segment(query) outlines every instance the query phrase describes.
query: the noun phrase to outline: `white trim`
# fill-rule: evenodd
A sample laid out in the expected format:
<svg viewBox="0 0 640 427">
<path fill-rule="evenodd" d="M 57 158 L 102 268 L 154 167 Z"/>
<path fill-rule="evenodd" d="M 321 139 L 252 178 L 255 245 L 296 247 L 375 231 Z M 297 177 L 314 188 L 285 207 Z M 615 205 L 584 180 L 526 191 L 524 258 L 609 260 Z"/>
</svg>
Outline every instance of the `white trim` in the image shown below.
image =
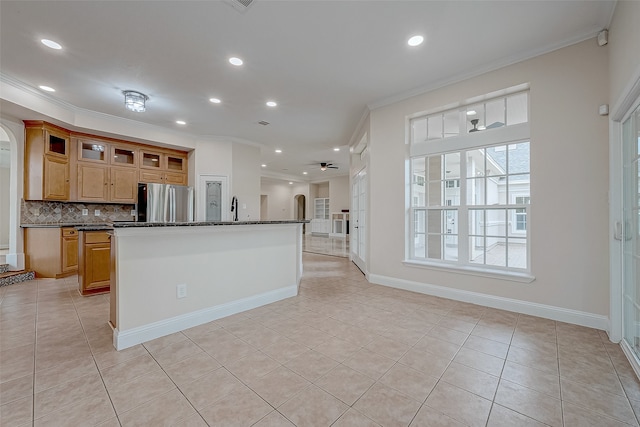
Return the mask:
<svg viewBox="0 0 640 427">
<path fill-rule="evenodd" d="M 391 287 L 475 304 L 549 319 L 603 330 L 607 330 L 608 320 L 606 316 L 570 309 L 486 294 L 424 283 L 389 277 L 375 274 L 371 274 L 368 280 L 372 283 Z"/>
<path fill-rule="evenodd" d="M 113 345 L 118 351 L 161 337 L 219 319 L 228 316 L 242 312 L 297 295 L 298 288 L 296 284 L 238 300 L 156 322 L 124 331 L 120 331 L 117 327 L 113 330 Z"/>
<path fill-rule="evenodd" d="M 603 28 L 597 25 L 577 36 L 558 43 L 554 43 L 538 49 L 522 52 L 492 63 L 484 67 L 477 68 L 472 71 L 458 74 L 431 83 L 424 86 L 406 91 L 387 97 L 377 100 L 366 105 L 370 110 L 374 110 L 389 105 L 451 85 L 460 82 L 525 61 L 584 41 L 595 37 Z M 611 8 L 615 8 L 615 2 L 612 2 Z"/>
<path fill-rule="evenodd" d="M 609 221 L 613 230 L 610 237 L 609 253 L 610 269 L 610 318 L 609 335 L 611 340 L 615 342 L 623 340 L 624 320 L 623 291 L 623 253 L 621 241 L 616 241 L 613 237 L 616 222 L 623 221 L 623 205 L 622 182 L 623 163 L 622 156 L 622 123 L 637 107 L 640 102 L 640 66 L 638 66 L 611 111 L 609 124 Z"/>
<path fill-rule="evenodd" d="M 221 221 L 231 221 L 231 216 L 229 202 L 229 177 L 225 175 L 205 174 L 200 174 L 198 177 L 198 185 L 196 193 L 196 210 L 197 214 L 196 217 L 198 221 L 206 221 L 206 184 L 209 182 L 221 182 Z"/>
<path fill-rule="evenodd" d="M 635 355 L 633 350 L 629 346 L 629 344 L 623 340 L 619 343 L 622 349 L 637 377 L 640 379 L 640 363 Z"/>
<path fill-rule="evenodd" d="M 455 273 L 464 274 L 475 276 L 486 277 L 523 283 L 531 283 L 536 279 L 535 276 L 527 272 L 520 272 L 512 270 L 505 270 L 476 267 L 469 265 L 460 265 L 456 264 L 440 263 L 432 261 L 421 261 L 409 259 L 402 261 L 404 265 L 411 267 L 424 268 L 428 268 Z"/>
</svg>

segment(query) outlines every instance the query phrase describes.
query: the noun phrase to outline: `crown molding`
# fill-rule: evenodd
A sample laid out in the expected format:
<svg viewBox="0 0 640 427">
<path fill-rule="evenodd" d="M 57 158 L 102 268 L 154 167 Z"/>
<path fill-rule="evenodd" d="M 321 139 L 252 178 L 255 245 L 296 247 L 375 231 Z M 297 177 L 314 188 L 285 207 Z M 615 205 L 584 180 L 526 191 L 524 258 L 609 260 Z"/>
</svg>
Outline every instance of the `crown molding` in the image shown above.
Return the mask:
<svg viewBox="0 0 640 427">
<path fill-rule="evenodd" d="M 367 105 L 368 109 L 372 110 L 403 101 L 416 96 L 420 95 L 457 83 L 512 65 L 579 43 L 597 36 L 598 32 L 602 30 L 602 27 L 594 27 L 579 35 L 560 42 L 551 44 L 538 49 L 534 49 L 513 55 L 486 65 L 473 71 L 461 73 L 411 90 L 399 93 L 395 95 L 377 100 Z"/>
</svg>

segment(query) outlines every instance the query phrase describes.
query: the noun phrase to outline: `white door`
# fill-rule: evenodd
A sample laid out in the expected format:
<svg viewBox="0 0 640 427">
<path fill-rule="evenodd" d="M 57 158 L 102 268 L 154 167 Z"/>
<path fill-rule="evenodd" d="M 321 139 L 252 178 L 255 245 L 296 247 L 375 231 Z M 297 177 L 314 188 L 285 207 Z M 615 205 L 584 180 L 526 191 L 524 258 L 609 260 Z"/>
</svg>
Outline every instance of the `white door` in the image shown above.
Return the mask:
<svg viewBox="0 0 640 427">
<path fill-rule="evenodd" d="M 228 195 L 228 178 L 225 176 L 209 175 L 200 175 L 199 180 L 197 202 L 197 221 L 212 221 L 217 222 L 230 220 L 230 211 Z"/>
<path fill-rule="evenodd" d="M 367 221 L 366 217 L 367 197 L 367 173 L 365 167 L 353 178 L 352 185 L 352 204 L 350 218 L 350 236 L 351 258 L 361 271 L 366 273 L 367 270 L 366 265 L 366 229 Z"/>
<path fill-rule="evenodd" d="M 623 143 L 622 147 L 623 153 L 623 222 L 622 227 L 623 251 L 623 272 L 622 276 L 623 284 L 623 339 L 634 354 L 636 360 L 640 361 L 640 283 L 639 279 L 640 261 L 640 188 L 639 184 L 640 176 L 640 105 L 623 124 Z"/>
</svg>

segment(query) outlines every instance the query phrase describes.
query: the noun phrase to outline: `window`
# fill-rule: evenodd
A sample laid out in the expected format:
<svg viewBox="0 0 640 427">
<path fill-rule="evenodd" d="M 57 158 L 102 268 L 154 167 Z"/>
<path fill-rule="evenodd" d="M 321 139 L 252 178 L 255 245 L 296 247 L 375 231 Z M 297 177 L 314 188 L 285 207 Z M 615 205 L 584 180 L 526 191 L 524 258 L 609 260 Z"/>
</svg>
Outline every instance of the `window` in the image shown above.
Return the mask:
<svg viewBox="0 0 640 427">
<path fill-rule="evenodd" d="M 441 128 L 429 126 L 429 119 L 433 117 L 452 117 L 451 111 L 411 119 L 410 124 L 424 122 L 427 140 L 413 143 L 410 151 L 411 205 L 409 212 L 412 225 L 407 247 L 409 261 L 448 267 L 508 273 L 526 273 L 530 272 L 528 223 L 530 216 L 530 148 L 528 118 L 528 91 L 465 105 L 456 111 L 461 123 L 469 123 L 466 132 L 455 136 L 446 136 L 442 130 L 440 140 L 429 143 L 429 130 L 433 128 L 435 133 Z M 410 126 L 411 138 L 415 136 L 414 127 Z"/>
<path fill-rule="evenodd" d="M 461 109 L 445 111 L 417 117 L 410 119 L 410 126 L 411 132 L 410 139 L 411 143 L 427 142 L 460 136 L 463 128 L 462 134 L 501 128 L 521 124 L 528 122 L 528 92 L 521 92 L 468 105 Z"/>
</svg>

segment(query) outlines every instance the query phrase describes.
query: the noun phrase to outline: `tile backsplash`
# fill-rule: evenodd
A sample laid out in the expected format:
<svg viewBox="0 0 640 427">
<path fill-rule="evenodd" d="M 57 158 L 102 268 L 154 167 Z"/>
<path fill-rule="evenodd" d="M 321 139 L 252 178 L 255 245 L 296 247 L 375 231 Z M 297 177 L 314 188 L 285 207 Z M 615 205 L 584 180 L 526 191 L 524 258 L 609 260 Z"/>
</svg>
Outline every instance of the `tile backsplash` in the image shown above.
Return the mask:
<svg viewBox="0 0 640 427">
<path fill-rule="evenodd" d="M 103 223 L 109 221 L 134 221 L 135 217 L 131 215 L 131 211 L 135 209 L 135 205 L 131 204 L 109 204 L 87 203 L 54 202 L 50 201 L 28 201 L 22 200 L 21 205 L 21 224 L 65 223 Z M 83 209 L 88 209 L 88 215 L 82 216 Z M 96 210 L 100 210 L 100 216 L 95 215 Z"/>
</svg>

